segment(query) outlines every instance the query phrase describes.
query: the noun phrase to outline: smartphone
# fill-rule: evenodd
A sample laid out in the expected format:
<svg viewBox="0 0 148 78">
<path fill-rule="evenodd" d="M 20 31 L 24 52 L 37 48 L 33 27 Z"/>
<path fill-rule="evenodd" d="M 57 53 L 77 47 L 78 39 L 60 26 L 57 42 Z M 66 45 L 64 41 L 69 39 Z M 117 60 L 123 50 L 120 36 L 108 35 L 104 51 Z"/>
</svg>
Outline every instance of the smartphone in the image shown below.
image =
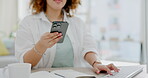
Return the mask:
<svg viewBox="0 0 148 78">
<path fill-rule="evenodd" d="M 62 33 L 62 37 L 63 35 L 62 39 L 59 40 L 58 43 L 63 43 L 65 35 L 67 31 L 68 26 L 69 24 L 65 21 L 56 21 L 52 22 L 51 32 L 49 33 L 59 32 L 57 33 Z"/>
</svg>

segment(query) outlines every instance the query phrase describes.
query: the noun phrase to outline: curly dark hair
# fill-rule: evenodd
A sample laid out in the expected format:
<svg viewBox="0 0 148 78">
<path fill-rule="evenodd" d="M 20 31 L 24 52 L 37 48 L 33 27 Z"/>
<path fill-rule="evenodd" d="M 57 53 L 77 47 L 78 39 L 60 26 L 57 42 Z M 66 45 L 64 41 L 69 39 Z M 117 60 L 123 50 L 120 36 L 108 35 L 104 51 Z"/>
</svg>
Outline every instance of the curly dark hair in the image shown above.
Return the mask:
<svg viewBox="0 0 148 78">
<path fill-rule="evenodd" d="M 42 11 L 44 11 L 45 13 L 47 4 L 46 0 L 31 0 L 30 5 L 31 9 L 32 7 L 32 12 L 33 14 L 37 14 L 41 12 Z M 71 17 L 72 16 L 74 15 L 71 15 L 70 11 L 74 11 L 78 6 L 80 3 L 81 5 L 80 0 L 67 0 L 67 1 L 64 7 L 63 8 L 67 13 L 67 15 Z"/>
</svg>

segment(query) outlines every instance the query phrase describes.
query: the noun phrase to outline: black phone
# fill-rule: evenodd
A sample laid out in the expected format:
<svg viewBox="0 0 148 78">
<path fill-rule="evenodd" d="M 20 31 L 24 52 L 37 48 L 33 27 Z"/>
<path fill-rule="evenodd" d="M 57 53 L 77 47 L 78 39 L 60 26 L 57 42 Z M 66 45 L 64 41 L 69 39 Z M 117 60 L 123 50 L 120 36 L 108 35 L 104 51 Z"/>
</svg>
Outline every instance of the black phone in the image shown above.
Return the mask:
<svg viewBox="0 0 148 78">
<path fill-rule="evenodd" d="M 57 33 L 62 33 L 63 38 L 58 41 L 58 43 L 62 43 L 64 40 L 65 35 L 67 31 L 68 26 L 69 24 L 65 21 L 55 21 L 53 22 L 52 23 L 51 32 L 49 33 L 59 32 Z"/>
</svg>

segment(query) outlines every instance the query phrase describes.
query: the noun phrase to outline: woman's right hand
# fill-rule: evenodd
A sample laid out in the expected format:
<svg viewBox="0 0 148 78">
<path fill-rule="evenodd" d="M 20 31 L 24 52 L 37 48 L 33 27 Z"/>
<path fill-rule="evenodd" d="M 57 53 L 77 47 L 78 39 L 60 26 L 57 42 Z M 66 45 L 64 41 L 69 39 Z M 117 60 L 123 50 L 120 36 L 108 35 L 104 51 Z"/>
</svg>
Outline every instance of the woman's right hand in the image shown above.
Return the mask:
<svg viewBox="0 0 148 78">
<path fill-rule="evenodd" d="M 24 56 L 24 62 L 27 63 L 31 63 L 32 65 L 32 67 L 36 65 L 37 65 L 37 64 L 40 60 L 42 56 L 47 49 L 48 48 L 50 48 L 55 44 L 62 38 L 62 34 L 57 32 L 53 33 L 52 33 L 47 32 L 43 34 L 40 39 L 34 46 L 32 49 L 27 52 Z"/>
<path fill-rule="evenodd" d="M 58 42 L 62 37 L 62 33 L 57 33 L 59 32 L 51 33 L 47 32 L 43 34 L 40 39 L 36 45 L 39 45 L 40 47 L 41 49 L 41 47 L 45 49 L 50 48 Z"/>
</svg>

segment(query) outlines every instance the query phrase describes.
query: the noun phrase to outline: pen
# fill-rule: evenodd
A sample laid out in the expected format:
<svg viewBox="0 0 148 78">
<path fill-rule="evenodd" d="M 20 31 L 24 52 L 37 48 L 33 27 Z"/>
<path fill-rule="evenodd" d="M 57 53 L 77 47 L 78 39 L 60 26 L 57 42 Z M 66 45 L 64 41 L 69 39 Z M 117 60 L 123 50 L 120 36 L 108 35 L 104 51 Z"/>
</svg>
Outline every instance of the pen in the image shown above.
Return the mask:
<svg viewBox="0 0 148 78">
<path fill-rule="evenodd" d="M 56 73 L 54 73 L 54 74 L 59 76 L 63 78 L 66 78 L 64 76 Z"/>
<path fill-rule="evenodd" d="M 65 78 L 65 76 L 55 73 L 54 74 L 63 78 Z M 52 71 L 47 71 L 50 73 Z"/>
</svg>

